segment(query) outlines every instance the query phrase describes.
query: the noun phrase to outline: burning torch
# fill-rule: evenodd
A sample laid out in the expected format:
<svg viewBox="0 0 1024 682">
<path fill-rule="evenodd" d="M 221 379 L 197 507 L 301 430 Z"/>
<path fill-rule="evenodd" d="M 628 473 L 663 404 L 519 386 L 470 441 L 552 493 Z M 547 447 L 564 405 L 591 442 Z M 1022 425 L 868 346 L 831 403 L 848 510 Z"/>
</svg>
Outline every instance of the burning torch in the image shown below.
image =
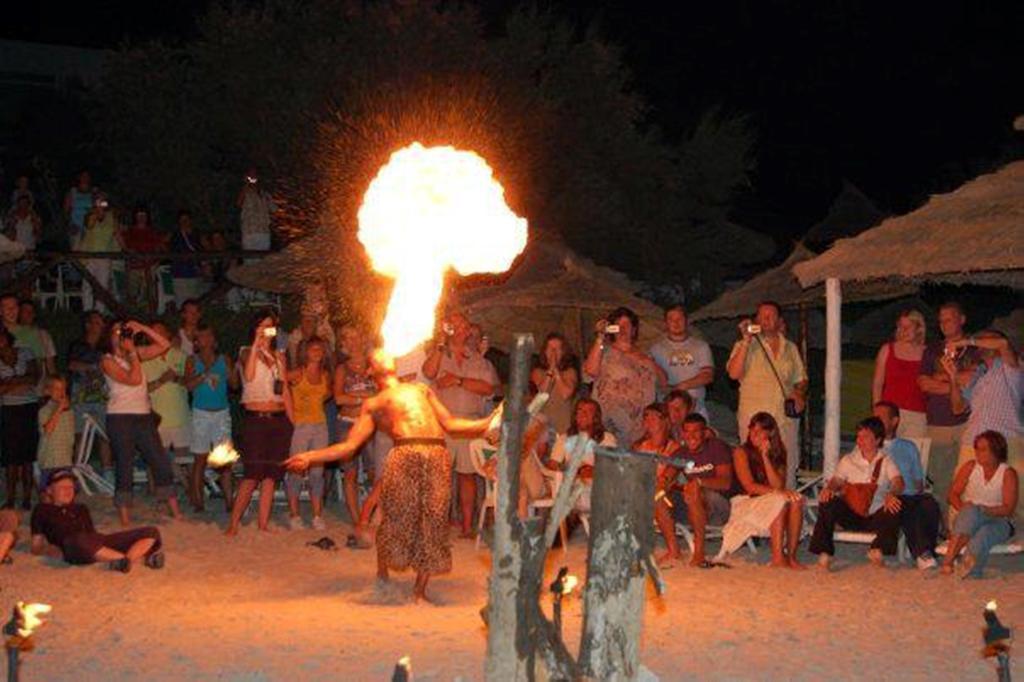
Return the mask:
<svg viewBox="0 0 1024 682">
<path fill-rule="evenodd" d="M 1009 660 L 1010 642 L 1012 635 L 1010 630 L 999 621 L 997 614 L 997 605 L 996 600 L 987 602 L 983 615 L 986 624 L 983 630 L 984 647 L 983 654 L 986 658 L 995 657 L 997 661 L 997 679 L 1001 682 L 1010 682 L 1011 678 Z"/>
<path fill-rule="evenodd" d="M 40 616 L 51 611 L 51 605 L 36 603 L 27 603 L 18 601 L 14 607 L 11 620 L 6 623 L 3 630 L 8 658 L 8 682 L 17 682 L 20 678 L 20 653 L 33 651 L 35 644 L 33 639 L 34 631 L 44 623 Z"/>
</svg>

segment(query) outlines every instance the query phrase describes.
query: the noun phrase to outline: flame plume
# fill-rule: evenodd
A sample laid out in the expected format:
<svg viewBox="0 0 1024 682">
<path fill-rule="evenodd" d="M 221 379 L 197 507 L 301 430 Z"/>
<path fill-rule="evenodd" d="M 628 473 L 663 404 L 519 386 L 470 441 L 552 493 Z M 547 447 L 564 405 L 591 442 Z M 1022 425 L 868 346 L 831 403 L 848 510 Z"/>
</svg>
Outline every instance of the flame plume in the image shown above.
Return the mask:
<svg viewBox="0 0 1024 682">
<path fill-rule="evenodd" d="M 527 244 L 527 221 L 514 213 L 504 201 L 504 190 L 483 158 L 471 151 L 458 150 L 450 146 L 425 148 L 419 142 L 394 152 L 367 188 L 358 216 L 358 236 L 377 271 L 396 280 L 381 330 L 385 352 L 394 356 L 402 355 L 433 334 L 436 308 L 442 293 L 444 272 L 450 267 L 463 275 L 504 272 Z"/>
</svg>

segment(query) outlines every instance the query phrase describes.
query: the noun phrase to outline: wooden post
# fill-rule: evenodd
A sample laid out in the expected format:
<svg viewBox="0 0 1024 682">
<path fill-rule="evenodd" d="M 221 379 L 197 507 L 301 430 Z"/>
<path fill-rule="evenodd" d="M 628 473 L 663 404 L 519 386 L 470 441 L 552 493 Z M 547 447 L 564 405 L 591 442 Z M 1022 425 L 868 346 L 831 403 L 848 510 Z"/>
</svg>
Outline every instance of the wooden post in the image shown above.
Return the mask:
<svg viewBox="0 0 1024 682">
<path fill-rule="evenodd" d="M 826 477 L 831 476 L 839 459 L 840 438 L 841 364 L 841 287 L 839 278 L 826 278 L 826 353 L 824 414 L 823 472 Z"/>
<path fill-rule="evenodd" d="M 591 529 L 587 579 L 584 597 L 584 617 L 579 666 L 582 676 L 598 680 L 635 680 L 640 671 L 639 650 L 647 575 L 651 570 L 650 556 L 653 548 L 653 515 L 656 467 L 643 458 L 616 458 L 597 456 L 595 460 L 592 496 Z"/>
<path fill-rule="evenodd" d="M 520 632 L 521 617 L 517 618 L 521 574 L 523 569 L 523 555 L 521 544 L 523 530 L 517 514 L 521 452 L 527 418 L 525 402 L 534 343 L 532 335 L 517 333 L 512 355 L 509 388 L 504 410 L 499 451 L 492 563 L 487 614 L 488 634 L 485 673 L 486 680 L 501 682 L 532 679 L 531 661 L 520 640 L 526 634 Z"/>
<path fill-rule="evenodd" d="M 805 409 L 801 419 L 801 427 L 802 433 L 800 443 L 800 465 L 811 469 L 813 454 L 812 410 Z M 800 351 L 805 370 L 810 377 L 810 371 L 808 358 L 809 336 L 809 317 L 807 304 L 803 302 L 799 304 L 800 326 Z M 808 405 L 810 400 L 810 389 L 808 385 Z"/>
</svg>

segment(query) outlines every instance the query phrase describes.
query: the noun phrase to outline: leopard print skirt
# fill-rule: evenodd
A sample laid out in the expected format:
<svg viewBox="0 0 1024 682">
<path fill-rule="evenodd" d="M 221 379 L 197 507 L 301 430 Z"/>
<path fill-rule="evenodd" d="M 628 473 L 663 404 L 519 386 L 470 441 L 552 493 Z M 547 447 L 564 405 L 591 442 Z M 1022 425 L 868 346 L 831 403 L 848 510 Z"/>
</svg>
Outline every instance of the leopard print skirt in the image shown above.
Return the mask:
<svg viewBox="0 0 1024 682">
<path fill-rule="evenodd" d="M 399 445 L 391 449 L 386 459 L 382 477 L 380 503 L 383 518 L 377 536 L 378 550 L 386 565 L 391 569 L 399 571 L 411 568 L 416 571 L 431 574 L 448 573 L 452 568 L 452 559 L 448 519 L 451 489 L 451 457 L 443 445 Z"/>
</svg>

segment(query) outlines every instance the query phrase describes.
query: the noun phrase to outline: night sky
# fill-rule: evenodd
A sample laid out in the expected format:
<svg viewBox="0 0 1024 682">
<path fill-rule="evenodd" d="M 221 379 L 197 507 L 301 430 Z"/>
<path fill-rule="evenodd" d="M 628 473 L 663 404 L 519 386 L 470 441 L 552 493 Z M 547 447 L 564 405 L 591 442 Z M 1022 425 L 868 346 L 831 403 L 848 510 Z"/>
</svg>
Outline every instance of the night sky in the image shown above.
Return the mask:
<svg viewBox="0 0 1024 682">
<path fill-rule="evenodd" d="M 756 0 L 661 4 L 619 1 L 550 0 L 538 3 L 567 17 L 581 27 L 596 24 L 602 34 L 621 46 L 638 88 L 650 104 L 649 118 L 672 140 L 685 134 L 699 113 L 711 106 L 749 115 L 757 136 L 758 171 L 736 210 L 737 222 L 778 235 L 797 236 L 824 214 L 844 178 L 854 183 L 887 212 L 904 212 L 916 206 L 930 193 L 947 190 L 1013 155 L 1021 156 L 1023 134 L 1012 132 L 1013 116 L 1024 113 L 1024 2 L 968 2 L 894 3 L 834 1 L 790 2 Z M 152 38 L 182 41 L 195 31 L 195 17 L 209 4 L 208 0 L 178 0 L 156 3 L 121 0 L 97 0 L 69 5 L 48 0 L 5 7 L 2 37 L 55 43 L 103 47 Z M 483 16 L 494 23 L 515 3 L 508 0 L 482 0 Z"/>
</svg>

